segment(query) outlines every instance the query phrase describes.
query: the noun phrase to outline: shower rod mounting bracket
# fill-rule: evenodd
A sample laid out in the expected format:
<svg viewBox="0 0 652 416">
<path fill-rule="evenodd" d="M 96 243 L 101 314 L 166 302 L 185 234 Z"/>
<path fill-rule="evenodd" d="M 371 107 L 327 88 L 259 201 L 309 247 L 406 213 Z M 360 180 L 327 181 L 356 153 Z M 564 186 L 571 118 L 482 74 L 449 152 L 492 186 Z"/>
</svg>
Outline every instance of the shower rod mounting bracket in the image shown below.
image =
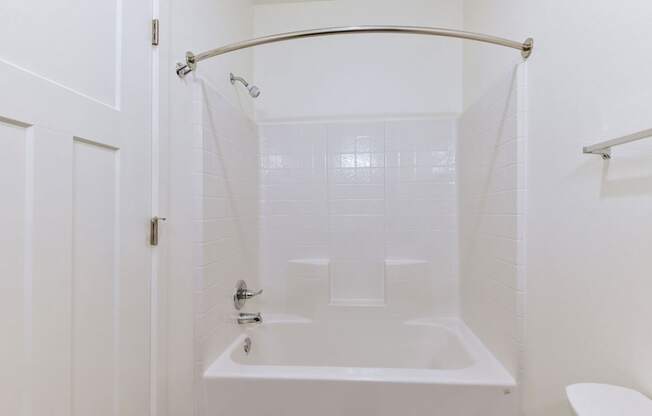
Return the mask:
<svg viewBox="0 0 652 416">
<path fill-rule="evenodd" d="M 522 46 L 521 55 L 524 59 L 528 59 L 532 53 L 534 45 L 534 39 L 530 37 L 523 42 Z"/>
<path fill-rule="evenodd" d="M 188 74 L 196 70 L 197 66 L 196 59 L 195 61 L 195 56 L 192 52 L 188 51 L 185 56 L 185 64 L 180 62 L 176 63 L 176 73 L 180 78 L 184 78 Z"/>
<path fill-rule="evenodd" d="M 350 26 L 325 28 L 299 31 L 270 35 L 235 43 L 197 54 L 186 52 L 185 63 L 176 63 L 176 73 L 182 79 L 188 74 L 195 71 L 198 63 L 207 59 L 239 50 L 261 45 L 297 39 L 326 36 L 365 33 L 381 33 L 404 34 L 438 36 L 464 39 L 493 44 L 520 50 L 522 58 L 527 59 L 532 55 L 534 43 L 532 38 L 528 38 L 523 42 L 518 42 L 494 36 L 477 33 L 444 28 L 413 26 Z"/>
<path fill-rule="evenodd" d="M 586 147 L 583 151 L 583 153 L 588 154 L 600 155 L 601 156 L 603 160 L 610 160 L 611 158 L 611 148 L 607 148 L 599 150 L 587 150 Z"/>
</svg>

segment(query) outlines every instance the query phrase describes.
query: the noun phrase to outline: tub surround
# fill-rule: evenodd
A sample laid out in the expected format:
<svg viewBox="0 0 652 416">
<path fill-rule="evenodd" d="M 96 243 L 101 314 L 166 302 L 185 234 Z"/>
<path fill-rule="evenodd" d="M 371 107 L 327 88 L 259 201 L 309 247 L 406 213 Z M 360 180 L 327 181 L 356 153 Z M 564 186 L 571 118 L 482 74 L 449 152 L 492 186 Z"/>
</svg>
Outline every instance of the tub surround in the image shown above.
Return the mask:
<svg viewBox="0 0 652 416">
<path fill-rule="evenodd" d="M 258 274 L 257 265 L 258 251 L 258 145 L 256 125 L 234 106 L 207 81 L 199 79 L 193 82 L 194 94 L 193 109 L 195 113 L 192 140 L 194 162 L 193 211 L 194 311 L 194 376 L 196 403 L 202 403 L 202 375 L 205 370 L 241 331 L 235 321 L 232 297 L 238 280 L 246 280 L 251 287 L 257 287 Z"/>
<path fill-rule="evenodd" d="M 521 354 L 525 341 L 526 295 L 526 222 L 527 212 L 525 207 L 527 162 L 527 110 L 526 106 L 527 88 L 527 64 L 521 64 L 499 80 L 462 114 L 459 120 L 458 161 L 458 211 L 460 230 L 460 270 L 461 316 L 486 345 L 517 379 L 522 379 L 524 369 Z"/>
<path fill-rule="evenodd" d="M 421 291 L 431 298 L 429 314 L 448 316 L 457 314 L 457 246 L 455 148 L 455 118 L 431 115 L 409 118 L 396 117 L 370 121 L 297 121 L 261 125 L 261 283 L 268 289 L 266 303 L 275 307 L 285 305 L 292 285 L 319 285 L 319 276 L 328 276 L 328 304 L 381 306 L 389 301 L 388 286 L 407 279 L 399 270 L 409 267 L 405 262 L 416 261 L 412 276 L 425 275 Z M 316 265 L 310 272 L 310 259 L 328 261 Z M 300 280 L 300 273 L 308 274 Z"/>
</svg>

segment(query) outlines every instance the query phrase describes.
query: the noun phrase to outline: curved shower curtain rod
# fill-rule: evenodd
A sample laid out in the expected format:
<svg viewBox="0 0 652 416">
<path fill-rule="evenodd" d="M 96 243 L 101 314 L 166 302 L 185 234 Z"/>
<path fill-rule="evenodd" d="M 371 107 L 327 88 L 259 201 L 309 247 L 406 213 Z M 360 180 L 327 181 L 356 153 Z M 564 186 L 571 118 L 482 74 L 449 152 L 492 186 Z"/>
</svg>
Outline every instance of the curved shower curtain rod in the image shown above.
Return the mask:
<svg viewBox="0 0 652 416">
<path fill-rule="evenodd" d="M 186 53 L 185 63 L 177 63 L 176 71 L 178 76 L 182 77 L 195 70 L 198 63 L 207 59 L 235 51 L 261 45 L 297 39 L 325 36 L 366 33 L 385 33 L 408 34 L 450 37 L 494 44 L 520 50 L 522 56 L 525 60 L 531 55 L 533 48 L 533 38 L 528 38 L 523 43 L 483 34 L 436 27 L 404 26 L 346 26 L 290 32 L 261 37 L 224 46 L 195 55 L 191 52 Z"/>
</svg>

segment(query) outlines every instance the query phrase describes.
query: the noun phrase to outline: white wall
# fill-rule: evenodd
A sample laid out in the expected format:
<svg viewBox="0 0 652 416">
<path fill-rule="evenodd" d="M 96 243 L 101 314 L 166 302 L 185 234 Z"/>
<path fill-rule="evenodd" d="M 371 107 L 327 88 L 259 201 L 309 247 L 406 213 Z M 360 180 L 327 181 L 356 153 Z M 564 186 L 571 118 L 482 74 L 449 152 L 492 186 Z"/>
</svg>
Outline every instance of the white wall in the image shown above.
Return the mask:
<svg viewBox="0 0 652 416">
<path fill-rule="evenodd" d="M 434 37 L 371 34 L 364 36 L 333 37 L 295 41 L 255 48 L 255 81 L 262 89 L 262 94 L 256 103 L 257 119 L 262 120 L 332 116 L 353 117 L 363 115 L 425 113 L 458 113 L 461 109 L 461 80 L 462 74 L 461 41 Z M 388 0 L 334 0 L 260 5 L 255 7 L 255 34 L 259 36 L 295 30 L 334 26 L 380 24 L 461 27 L 462 4 L 460 0 L 406 0 L 399 2 Z"/>
<path fill-rule="evenodd" d="M 652 282 L 649 249 L 652 244 L 652 150 L 649 143 L 634 144 L 615 149 L 612 162 L 603 162 L 599 157 L 581 154 L 583 145 L 650 127 L 649 104 L 652 97 L 649 69 L 652 65 L 652 55 L 642 52 L 649 37 L 649 17 L 652 13 L 652 3 L 646 1 L 614 2 L 609 0 L 562 2 L 507 0 L 492 1 L 466 0 L 465 5 L 465 28 L 520 39 L 530 35 L 535 38 L 535 50 L 528 63 L 529 113 L 528 178 L 528 251 L 527 255 L 528 309 L 525 372 L 525 412 L 528 416 L 571 415 L 564 398 L 564 386 L 573 382 L 592 381 L 626 385 L 652 396 L 652 331 L 650 327 Z M 465 106 L 471 106 L 500 80 L 509 74 L 520 59 L 512 50 L 465 44 Z"/>
<path fill-rule="evenodd" d="M 175 62 L 184 61 L 186 51 L 191 51 L 196 54 L 228 44 L 251 38 L 253 34 L 253 6 L 251 0 L 194 0 L 184 1 L 170 0 L 171 23 L 173 27 L 172 38 L 173 43 L 171 58 Z M 245 50 L 204 61 L 199 64 L 194 74 L 208 80 L 228 101 L 248 114 L 253 116 L 253 103 L 246 90 L 239 85 L 234 86 L 229 83 L 229 72 L 251 79 L 253 75 L 253 50 Z"/>
<path fill-rule="evenodd" d="M 520 354 L 524 343 L 525 291 L 525 188 L 526 171 L 525 160 L 527 139 L 525 125 L 527 117 L 526 106 L 526 67 L 522 65 L 517 69 L 508 73 L 481 97 L 468 107 L 459 119 L 459 132 L 457 160 L 460 238 L 460 272 L 462 317 L 514 377 L 519 379 L 522 362 Z"/>
<path fill-rule="evenodd" d="M 413 316 L 457 315 L 457 249 L 455 162 L 455 118 L 399 119 L 382 121 L 266 124 L 261 128 L 262 276 L 270 308 L 277 310 L 285 305 L 290 312 L 307 313 L 297 309 L 296 301 L 312 305 L 312 312 L 324 311 L 327 304 L 340 305 L 385 306 L 377 312 L 401 313 Z M 423 294 L 423 302 L 419 302 L 418 293 Z M 305 280 L 313 280 L 310 287 Z"/>
</svg>

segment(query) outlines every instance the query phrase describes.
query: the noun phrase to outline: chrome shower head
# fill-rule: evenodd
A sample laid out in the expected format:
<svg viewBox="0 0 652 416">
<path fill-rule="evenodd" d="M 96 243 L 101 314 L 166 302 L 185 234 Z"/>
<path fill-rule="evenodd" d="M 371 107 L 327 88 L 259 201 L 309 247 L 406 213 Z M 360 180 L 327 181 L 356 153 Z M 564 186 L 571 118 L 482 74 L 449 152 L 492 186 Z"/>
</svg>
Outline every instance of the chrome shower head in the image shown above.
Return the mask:
<svg viewBox="0 0 652 416">
<path fill-rule="evenodd" d="M 259 96 L 260 96 L 261 92 L 259 88 L 257 86 L 253 85 L 247 88 L 251 97 L 256 98 Z"/>
<path fill-rule="evenodd" d="M 249 95 L 253 98 L 257 98 L 261 93 L 260 89 L 257 86 L 253 85 L 250 86 L 248 82 L 243 78 L 238 76 L 236 76 L 232 73 L 230 73 L 230 81 L 233 86 L 235 82 L 239 82 L 243 84 L 247 89 L 249 93 Z"/>
</svg>

